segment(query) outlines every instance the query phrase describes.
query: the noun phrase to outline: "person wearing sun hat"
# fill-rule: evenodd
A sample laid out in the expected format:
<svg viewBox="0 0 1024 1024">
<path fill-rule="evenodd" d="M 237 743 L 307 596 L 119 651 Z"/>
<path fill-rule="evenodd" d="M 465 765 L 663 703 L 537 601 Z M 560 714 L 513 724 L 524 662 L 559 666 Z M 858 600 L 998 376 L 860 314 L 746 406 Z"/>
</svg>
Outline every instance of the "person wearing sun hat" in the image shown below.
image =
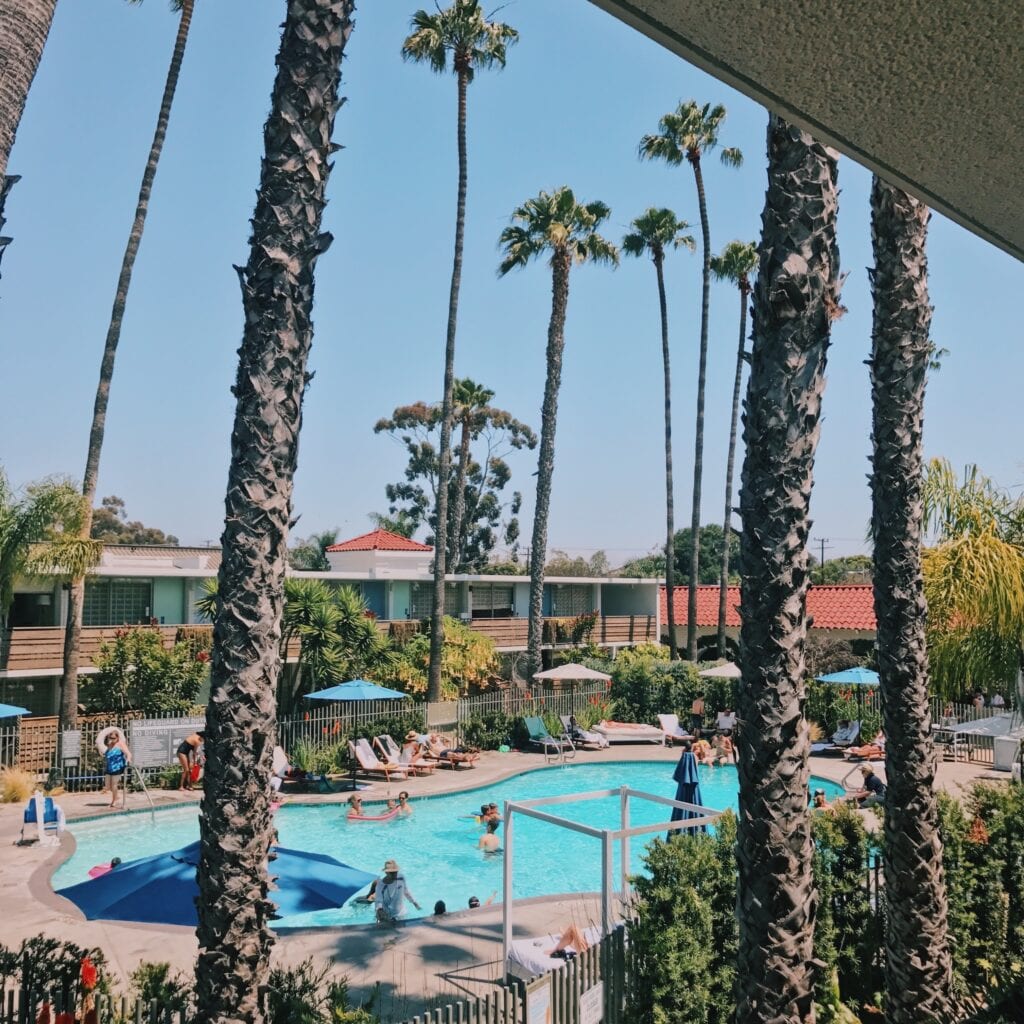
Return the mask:
<svg viewBox="0 0 1024 1024">
<path fill-rule="evenodd" d="M 377 886 L 375 896 L 376 916 L 379 924 L 395 924 L 404 910 L 404 902 L 406 897 L 418 911 L 421 907 L 410 891 L 398 864 L 394 859 L 388 859 L 382 869 L 384 873 Z"/>
<path fill-rule="evenodd" d="M 863 777 L 862 787 L 849 798 L 862 809 L 878 805 L 883 803 L 886 790 L 885 783 L 875 774 L 874 770 L 870 764 L 863 764 L 859 767 Z"/>
</svg>

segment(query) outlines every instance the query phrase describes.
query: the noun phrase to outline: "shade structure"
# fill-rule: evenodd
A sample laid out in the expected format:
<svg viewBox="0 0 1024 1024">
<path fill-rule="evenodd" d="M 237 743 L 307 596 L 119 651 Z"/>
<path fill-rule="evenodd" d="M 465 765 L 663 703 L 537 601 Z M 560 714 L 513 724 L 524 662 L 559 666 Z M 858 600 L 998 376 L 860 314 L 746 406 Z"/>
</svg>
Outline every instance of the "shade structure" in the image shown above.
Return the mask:
<svg viewBox="0 0 1024 1024">
<path fill-rule="evenodd" d="M 406 698 L 408 694 L 378 685 L 370 681 L 359 679 L 355 679 L 326 689 L 307 694 L 305 699 L 311 699 L 329 701 L 362 701 L 399 699 Z"/>
<path fill-rule="evenodd" d="M 838 685 L 878 687 L 880 681 L 878 673 L 873 670 L 861 666 L 857 666 L 848 669 L 817 677 L 817 681 L 829 684 Z"/>
<path fill-rule="evenodd" d="M 682 802 L 698 805 L 703 803 L 700 789 L 699 772 L 696 756 L 691 751 L 684 751 L 681 756 L 674 772 L 673 777 L 677 783 L 677 790 L 675 799 Z M 701 812 L 674 807 L 671 816 L 671 821 L 687 820 L 701 816 Z M 706 827 L 702 825 L 695 828 L 706 833 Z M 682 831 L 694 831 L 683 829 Z"/>
<path fill-rule="evenodd" d="M 534 679 L 544 681 L 578 681 L 591 680 L 610 681 L 612 676 L 576 663 L 571 663 L 534 674 Z"/>
<path fill-rule="evenodd" d="M 742 675 L 741 669 L 735 664 L 730 661 L 725 664 L 704 670 L 698 673 L 700 677 L 713 678 L 718 678 L 739 679 Z"/>
<path fill-rule="evenodd" d="M 178 850 L 154 855 L 125 863 L 96 878 L 59 890 L 58 894 L 72 900 L 89 920 L 99 919 L 192 926 L 197 924 L 196 901 L 200 893 L 196 877 L 200 844 L 196 842 Z M 277 875 L 276 888 L 269 893 L 280 918 L 339 907 L 374 879 L 374 875 L 346 865 L 328 856 L 278 847 L 269 866 L 270 875 Z"/>
<path fill-rule="evenodd" d="M 18 706 L 0 703 L 0 719 L 10 717 L 29 715 L 32 713 L 29 710 Z"/>
</svg>

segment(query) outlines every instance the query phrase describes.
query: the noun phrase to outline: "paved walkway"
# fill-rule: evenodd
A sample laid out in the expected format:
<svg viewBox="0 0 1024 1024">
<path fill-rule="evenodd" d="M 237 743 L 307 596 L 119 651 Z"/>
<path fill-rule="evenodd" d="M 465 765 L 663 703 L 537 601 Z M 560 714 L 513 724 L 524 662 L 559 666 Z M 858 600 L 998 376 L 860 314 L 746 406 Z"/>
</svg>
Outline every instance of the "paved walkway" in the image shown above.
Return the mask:
<svg viewBox="0 0 1024 1024">
<path fill-rule="evenodd" d="M 342 929 L 314 929 L 282 935 L 273 952 L 277 962 L 296 963 L 307 957 L 333 958 L 350 978 L 354 991 L 364 992 L 380 984 L 382 1014 L 400 1019 L 421 1012 L 425 1000 L 444 1002 L 468 993 L 483 994 L 502 973 L 500 958 L 501 906 L 417 921 L 396 929 L 380 930 L 372 926 L 352 926 Z M 116 973 L 125 978 L 140 961 L 166 961 L 183 970 L 190 970 L 196 954 L 195 934 L 187 928 L 85 921 L 75 907 L 53 893 L 48 881 L 54 869 L 74 848 L 69 834 L 60 849 L 13 846 L 21 827 L 22 806 L 0 804 L 0 943 L 16 947 L 23 939 L 43 932 L 86 946 L 101 946 Z M 408 783 L 375 783 L 363 792 L 364 801 L 381 800 L 407 787 L 415 799 L 488 786 L 516 773 L 545 767 L 541 755 L 484 753 L 475 769 L 441 770 Z M 580 896 L 516 902 L 515 935 L 544 934 L 573 920 L 585 925 L 601 919 L 597 898 Z M 618 746 L 607 752 L 579 752 L 578 764 L 612 759 L 675 761 L 679 752 L 651 745 Z M 62 795 L 59 800 L 72 828 L 75 819 L 117 812 L 106 811 L 101 794 Z M 990 774 L 982 765 L 941 763 L 938 784 L 952 791 Z M 841 760 L 817 757 L 811 760 L 812 773 L 838 782 L 852 766 Z M 198 795 L 156 790 L 151 794 L 158 807 L 198 801 Z M 347 794 L 289 797 L 296 802 L 345 801 Z M 129 795 L 129 810 L 148 810 L 143 794 Z"/>
</svg>

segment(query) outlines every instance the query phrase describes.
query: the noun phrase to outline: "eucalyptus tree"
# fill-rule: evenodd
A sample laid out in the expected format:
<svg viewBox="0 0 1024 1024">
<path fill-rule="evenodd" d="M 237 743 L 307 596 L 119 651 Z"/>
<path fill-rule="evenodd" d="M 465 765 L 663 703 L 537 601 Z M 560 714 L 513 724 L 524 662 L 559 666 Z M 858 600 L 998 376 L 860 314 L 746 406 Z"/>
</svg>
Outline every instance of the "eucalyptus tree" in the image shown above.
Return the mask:
<svg viewBox="0 0 1024 1024">
<path fill-rule="evenodd" d="M 543 191 L 517 208 L 498 241 L 504 250 L 498 276 L 523 267 L 535 259 L 546 256 L 552 272 L 552 303 L 546 346 L 546 377 L 542 411 L 534 519 L 530 551 L 530 584 L 527 665 L 527 680 L 541 667 L 543 622 L 542 613 L 549 508 L 553 475 L 558 404 L 565 340 L 565 328 L 571 268 L 575 265 L 590 263 L 619 264 L 618 248 L 599 234 L 597 228 L 610 216 L 610 208 L 600 201 L 580 203 L 569 187 L 563 186 L 550 193 Z"/>
<path fill-rule="evenodd" d="M 733 513 L 733 476 L 739 416 L 743 367 L 747 357 L 745 346 L 746 339 L 747 305 L 751 289 L 750 275 L 757 270 L 758 256 L 756 242 L 731 241 L 711 262 L 712 273 L 718 279 L 732 282 L 737 286 L 740 300 L 740 319 L 738 347 L 734 381 L 726 471 L 722 556 L 720 569 L 717 635 L 717 652 L 719 658 L 726 658 L 726 626 L 730 552 L 729 540 Z"/>
<path fill-rule="evenodd" d="M 808 806 L 809 729 L 804 717 L 806 614 L 809 508 L 831 323 L 840 311 L 838 251 L 836 240 L 836 154 L 775 114 L 770 116 L 768 131 L 768 186 L 763 214 L 758 275 L 753 290 L 753 346 L 744 417 L 745 454 L 741 484 L 741 665 L 737 710 L 743 727 L 738 736 L 739 811 L 737 840 L 739 948 L 737 966 L 737 1024 L 796 1024 L 813 1020 L 813 937 L 817 903 L 812 874 L 813 847 Z"/>
<path fill-rule="evenodd" d="M 704 417 L 711 271 L 711 239 L 701 158 L 718 147 L 720 129 L 727 110 L 721 105 L 700 105 L 692 100 L 679 104 L 676 110 L 660 118 L 658 134 L 644 136 L 638 147 L 641 159 L 659 159 L 674 167 L 687 161 L 692 168 L 697 192 L 702 234 L 702 293 L 696 411 L 695 450 L 691 516 L 690 585 L 688 593 L 687 655 L 690 661 L 697 661 L 697 592 L 693 582 L 699 578 L 699 537 L 703 462 Z M 722 148 L 719 159 L 727 166 L 737 167 L 742 164 L 742 152 L 735 148 Z"/>
<path fill-rule="evenodd" d="M 886 915 L 885 920 L 886 1020 L 898 1024 L 939 1024 L 954 1018 L 953 977 L 937 795 L 935 791 L 936 755 L 931 733 L 925 599 L 921 563 L 923 507 L 923 416 L 926 379 L 932 354 L 926 249 L 929 210 L 923 203 L 874 176 L 871 195 L 873 324 L 870 366 L 873 413 L 872 497 L 873 583 L 887 784 L 884 805 Z"/>
<path fill-rule="evenodd" d="M 695 240 L 687 232 L 690 224 L 677 218 L 672 211 L 664 208 L 649 208 L 631 223 L 631 231 L 623 238 L 622 251 L 627 255 L 639 257 L 649 254 L 655 268 L 658 292 L 661 332 L 664 397 L 664 421 L 666 508 L 665 575 L 670 658 L 674 660 L 678 657 L 674 616 L 674 540 L 675 536 L 673 482 L 671 409 L 671 371 L 667 303 L 664 276 L 664 260 L 667 249 L 683 247 L 691 252 L 695 251 Z"/>
<path fill-rule="evenodd" d="M 8 162 L 29 91 L 39 65 L 55 12 L 56 0 L 0 0 L 0 139 L 0 233 L 5 223 L 4 210 L 6 195 L 20 177 L 7 175 Z M 11 239 L 0 237 L 0 257 Z"/>
<path fill-rule="evenodd" d="M 337 108 L 341 58 L 352 27 L 353 0 L 288 0 L 278 55 L 247 264 L 239 270 L 245 326 L 233 394 L 236 398 L 211 665 L 211 694 L 207 709 L 205 781 L 201 813 L 195 1019 L 202 1024 L 262 1024 L 264 1013 L 260 996 L 268 981 L 273 905 L 269 898 L 268 857 L 274 832 L 268 797 L 276 714 L 275 694 L 281 667 L 279 647 L 293 484 L 310 345 L 316 262 L 333 240 L 320 230 L 334 145 L 331 138 Z"/>
<path fill-rule="evenodd" d="M 466 504 L 465 490 L 469 468 L 471 445 L 474 435 L 487 424 L 485 412 L 495 395 L 493 391 L 467 377 L 455 381 L 453 393 L 453 422 L 457 422 L 461 431 L 458 461 L 454 478 L 452 515 L 448 551 L 448 563 L 455 572 L 460 571 L 462 563 L 462 527 Z"/>
<path fill-rule="evenodd" d="M 466 134 L 468 85 L 473 81 L 476 70 L 505 66 L 507 47 L 518 40 L 518 31 L 503 23 L 488 20 L 478 0 L 454 0 L 448 7 L 431 12 L 420 10 L 413 15 L 410 34 L 402 46 L 403 59 L 427 64 L 435 73 L 445 73 L 450 57 L 457 84 L 457 128 L 458 176 L 454 253 L 449 296 L 445 351 L 441 428 L 439 450 L 440 479 L 447 481 L 450 472 L 456 330 L 463 255 L 468 168 Z M 438 493 L 437 526 L 434 545 L 433 588 L 430 655 L 427 698 L 431 701 L 441 700 L 441 661 L 444 636 L 444 593 L 448 538 L 448 489 L 442 486 Z"/>
<path fill-rule="evenodd" d="M 172 106 L 187 42 L 195 0 L 173 0 L 172 9 L 180 13 L 178 28 L 167 73 L 156 126 L 136 203 L 135 213 L 123 257 L 102 356 L 91 424 L 82 489 L 86 511 L 82 521 L 82 539 L 90 536 L 110 388 L 133 269 L 141 242 L 153 184 L 165 140 Z M 83 612 L 85 583 L 84 574 L 71 578 L 61 680 L 60 731 L 74 729 L 77 723 L 79 651 Z"/>
</svg>

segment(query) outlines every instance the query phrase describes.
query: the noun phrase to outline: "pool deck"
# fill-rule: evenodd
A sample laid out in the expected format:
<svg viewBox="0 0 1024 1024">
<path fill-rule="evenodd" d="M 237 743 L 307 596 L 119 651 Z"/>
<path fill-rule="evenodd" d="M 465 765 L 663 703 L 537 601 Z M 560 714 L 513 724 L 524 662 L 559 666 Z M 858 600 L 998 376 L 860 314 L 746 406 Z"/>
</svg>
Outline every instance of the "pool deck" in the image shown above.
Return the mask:
<svg viewBox="0 0 1024 1024">
<path fill-rule="evenodd" d="M 445 1002 L 471 993 L 478 996 L 490 989 L 501 971 L 501 906 L 414 921 L 393 930 L 366 926 L 293 932 L 280 936 L 274 951 L 275 962 L 296 963 L 307 957 L 334 959 L 349 977 L 354 993 L 365 993 L 379 982 L 381 1015 L 400 1020 L 421 1011 L 426 1001 Z M 194 931 L 181 927 L 86 921 L 73 906 L 53 893 L 48 879 L 58 864 L 69 855 L 73 844 L 68 836 L 60 848 L 13 845 L 20 833 L 23 805 L 0 805 L 0 943 L 15 948 L 23 939 L 43 932 L 81 945 L 102 947 L 115 973 L 125 979 L 140 961 L 164 961 L 190 972 L 197 950 Z M 361 792 L 365 801 L 382 800 L 406 788 L 412 800 L 480 788 L 482 802 L 489 786 L 519 773 L 545 767 L 541 754 L 485 752 L 474 769 L 442 770 L 409 781 L 375 782 Z M 586 925 L 601 920 L 597 898 L 581 896 L 515 902 L 515 935 L 537 935 L 560 929 L 571 921 Z M 614 745 L 609 751 L 579 751 L 575 764 L 617 761 L 676 761 L 680 752 L 651 744 Z M 993 773 L 981 764 L 939 762 L 938 786 L 953 792 L 981 778 L 1007 779 L 1006 773 Z M 64 794 L 58 798 L 72 829 L 75 819 L 121 813 L 107 810 L 101 793 Z M 840 759 L 812 757 L 811 773 L 838 782 L 854 766 Z M 198 802 L 200 794 L 152 790 L 157 808 Z M 344 802 L 349 794 L 287 796 L 288 803 Z M 128 797 L 128 810 L 147 811 L 149 806 L 141 792 Z"/>
</svg>

